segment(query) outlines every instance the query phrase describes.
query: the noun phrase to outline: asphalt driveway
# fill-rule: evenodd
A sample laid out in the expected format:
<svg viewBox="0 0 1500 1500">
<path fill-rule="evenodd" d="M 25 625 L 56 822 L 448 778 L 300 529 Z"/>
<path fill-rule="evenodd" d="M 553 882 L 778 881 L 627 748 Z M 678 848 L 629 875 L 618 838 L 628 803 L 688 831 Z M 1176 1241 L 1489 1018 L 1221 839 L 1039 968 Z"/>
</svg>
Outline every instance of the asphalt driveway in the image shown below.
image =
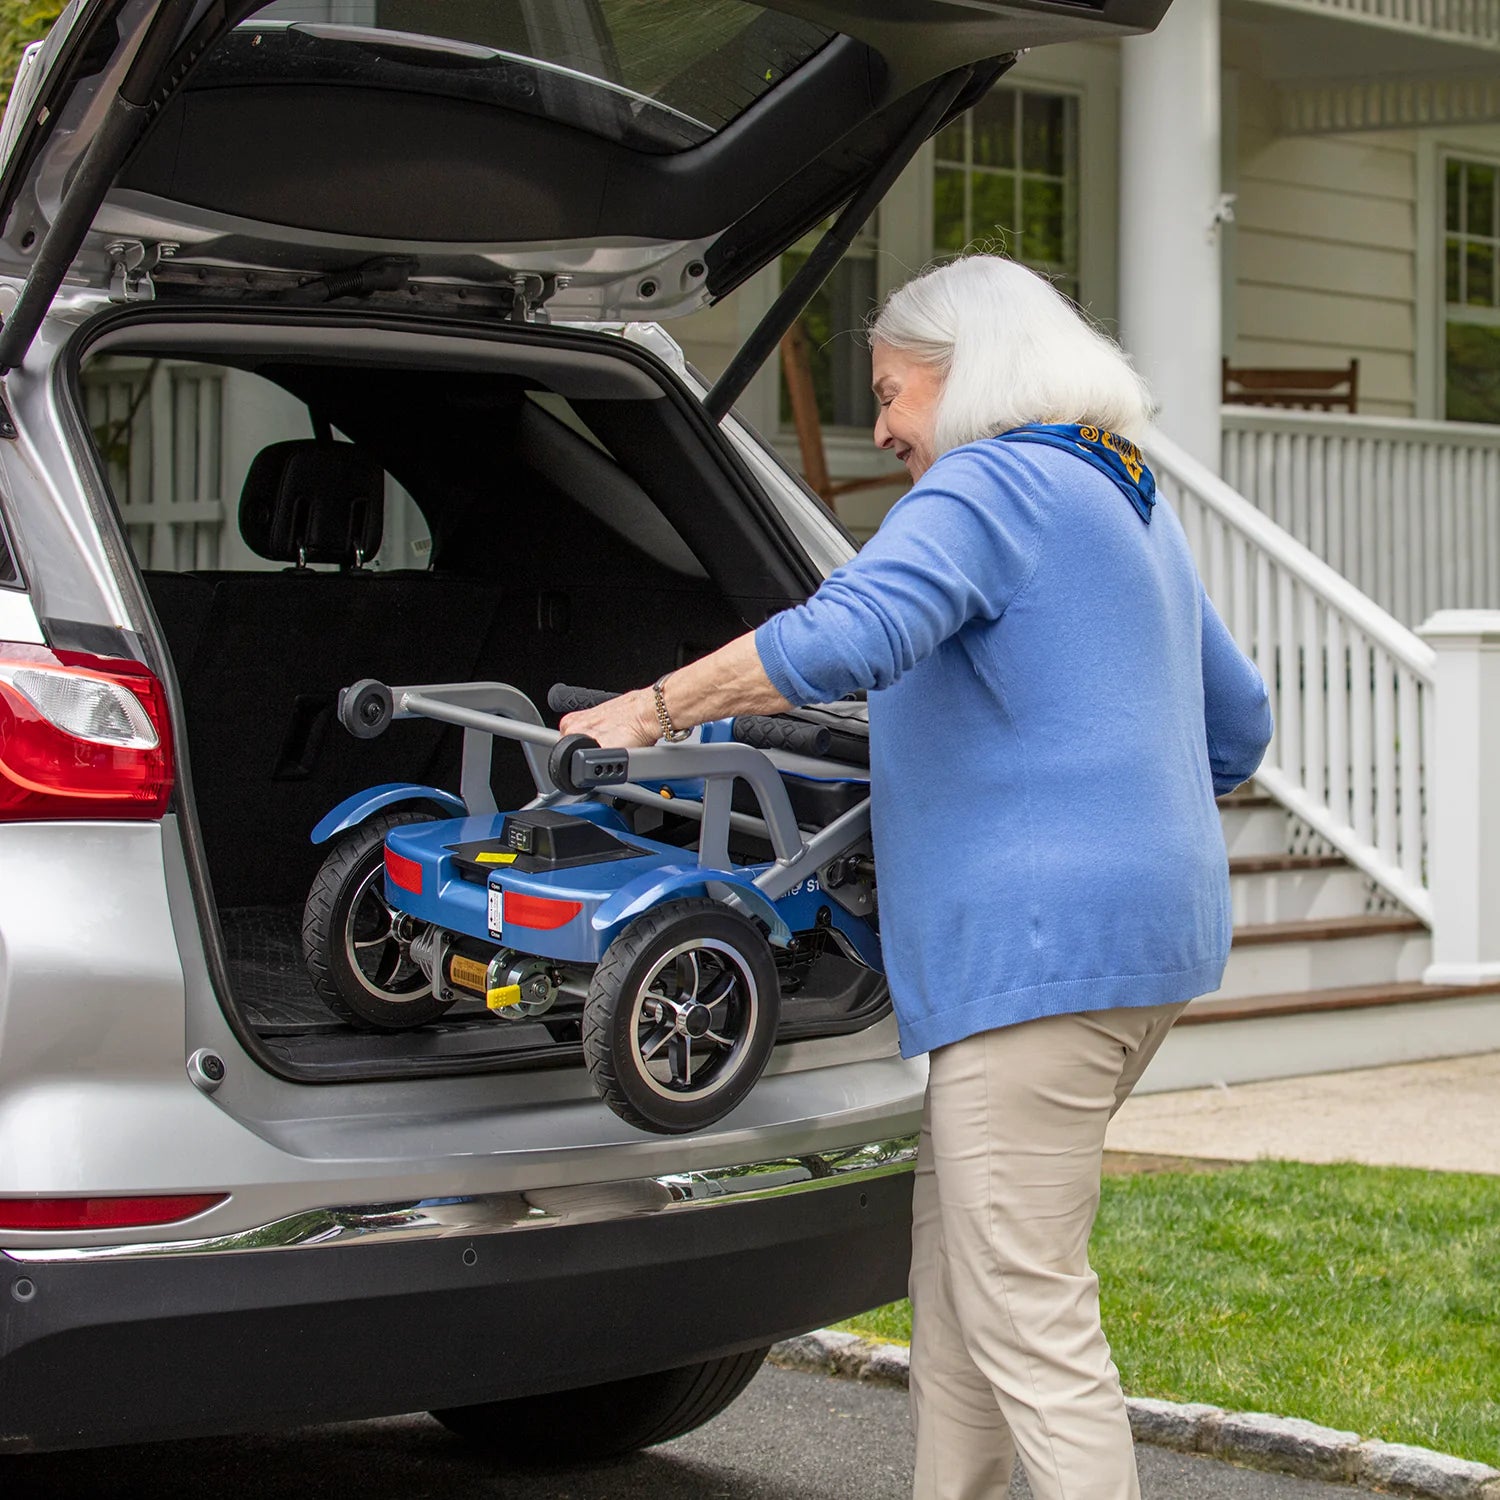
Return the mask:
<svg viewBox="0 0 1500 1500">
<path fill-rule="evenodd" d="M 912 1450 L 904 1391 L 766 1367 L 732 1409 L 713 1424 L 674 1442 L 614 1464 L 537 1473 L 503 1473 L 424 1415 L 306 1429 L 294 1432 L 0 1460 L 0 1493 L 11 1500 L 307 1500 L 519 1500 L 908 1500 Z M 1352 1487 L 1283 1478 L 1143 1446 L 1139 1451 L 1145 1500 L 1356 1500 Z M 1029 1494 L 1020 1480 L 1012 1496 Z"/>
</svg>

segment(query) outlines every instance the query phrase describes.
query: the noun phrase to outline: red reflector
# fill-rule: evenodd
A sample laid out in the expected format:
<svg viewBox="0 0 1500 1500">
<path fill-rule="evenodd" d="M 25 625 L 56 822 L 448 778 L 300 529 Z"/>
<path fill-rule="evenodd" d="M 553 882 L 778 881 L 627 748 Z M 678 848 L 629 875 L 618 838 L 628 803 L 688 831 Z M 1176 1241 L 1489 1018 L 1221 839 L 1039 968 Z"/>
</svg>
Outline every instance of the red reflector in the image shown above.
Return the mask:
<svg viewBox="0 0 1500 1500">
<path fill-rule="evenodd" d="M 553 930 L 568 924 L 582 909 L 581 902 L 538 897 L 521 893 L 506 891 L 503 900 L 503 921 L 507 927 L 512 924 L 542 930 Z"/>
<path fill-rule="evenodd" d="M 0 1198 L 0 1229 L 62 1231 L 158 1225 L 190 1218 L 227 1200 L 225 1194 L 138 1197 Z"/>
<path fill-rule="evenodd" d="M 419 862 L 394 852 L 387 846 L 384 852 L 385 871 L 388 879 L 395 885 L 410 892 L 420 895 L 422 891 L 422 868 Z"/>
</svg>

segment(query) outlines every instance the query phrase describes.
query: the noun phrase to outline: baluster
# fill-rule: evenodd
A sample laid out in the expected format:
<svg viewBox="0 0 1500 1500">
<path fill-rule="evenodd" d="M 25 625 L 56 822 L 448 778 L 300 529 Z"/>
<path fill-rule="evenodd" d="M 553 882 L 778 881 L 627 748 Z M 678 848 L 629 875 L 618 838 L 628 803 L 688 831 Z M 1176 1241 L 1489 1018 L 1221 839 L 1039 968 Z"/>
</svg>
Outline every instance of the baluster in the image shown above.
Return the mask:
<svg viewBox="0 0 1500 1500">
<path fill-rule="evenodd" d="M 1237 529 L 1229 531 L 1232 605 L 1228 623 L 1232 634 L 1242 650 L 1253 657 L 1251 624 L 1252 618 L 1252 602 L 1249 591 L 1249 564 L 1246 539 Z"/>
<path fill-rule="evenodd" d="M 159 363 L 152 376 L 149 395 L 151 448 L 149 502 L 156 517 L 151 528 L 150 567 L 159 570 L 175 570 L 173 529 L 168 519 L 173 483 L 172 440 L 173 395 L 169 368 Z"/>
<path fill-rule="evenodd" d="M 1419 686 L 1416 676 L 1403 667 L 1399 681 L 1399 795 L 1400 865 L 1404 874 L 1415 883 L 1421 884 L 1423 873 L 1421 825 L 1422 773 L 1421 733 L 1418 696 Z"/>
<path fill-rule="evenodd" d="M 1311 589 L 1301 588 L 1301 627 L 1303 706 L 1304 784 L 1315 802 L 1324 803 L 1327 793 L 1324 757 L 1324 717 L 1326 710 L 1325 667 L 1322 652 L 1320 619 L 1323 609 L 1322 602 Z"/>
<path fill-rule="evenodd" d="M 1302 680 L 1301 644 L 1298 639 L 1296 605 L 1297 582 L 1288 572 L 1278 570 L 1276 579 L 1282 743 L 1281 768 L 1299 782 L 1303 779 Z"/>
<path fill-rule="evenodd" d="M 1296 535 L 1296 519 L 1292 502 L 1291 467 L 1290 445 L 1284 433 L 1274 435 L 1272 491 L 1275 507 L 1274 518 L 1283 528 Z"/>
<path fill-rule="evenodd" d="M 1374 804 L 1372 718 L 1372 655 L 1369 642 L 1363 633 L 1351 628 L 1350 651 L 1350 743 L 1352 812 L 1351 823 L 1358 838 L 1367 845 L 1374 842 L 1373 808 Z"/>
<path fill-rule="evenodd" d="M 1373 649 L 1374 683 L 1374 731 L 1376 811 L 1375 822 L 1375 844 L 1380 853 L 1395 863 L 1397 851 L 1397 787 L 1395 773 L 1397 730 L 1394 699 L 1394 665 L 1385 650 L 1377 646 Z"/>
<path fill-rule="evenodd" d="M 1280 503 L 1276 487 L 1276 437 L 1274 433 L 1264 432 L 1255 435 L 1256 453 L 1256 482 L 1254 500 L 1258 508 L 1281 524 Z"/>
<path fill-rule="evenodd" d="M 1456 553 L 1460 544 L 1456 523 L 1458 488 L 1461 481 L 1456 450 L 1450 445 L 1445 445 L 1440 466 L 1441 482 L 1438 499 L 1439 539 L 1441 566 L 1438 578 L 1439 592 L 1434 602 L 1436 608 L 1452 607 L 1458 603 L 1458 566 Z"/>
<path fill-rule="evenodd" d="M 1372 444 L 1365 440 L 1359 440 L 1359 493 L 1361 500 L 1359 511 L 1359 548 L 1358 567 L 1349 580 L 1362 592 L 1371 594 L 1375 573 L 1375 460 Z"/>
<path fill-rule="evenodd" d="M 173 375 L 173 421 L 172 438 L 173 460 L 172 505 L 174 512 L 196 499 L 198 424 L 198 382 L 180 368 Z M 174 567 L 187 571 L 195 566 L 193 526 L 174 515 L 172 521 Z"/>
<path fill-rule="evenodd" d="M 1441 535 L 1437 499 L 1442 483 L 1442 454 L 1437 445 L 1428 445 L 1427 461 L 1424 467 L 1424 516 L 1422 562 L 1422 595 L 1420 617 L 1425 618 L 1439 607 L 1440 591 Z"/>
<path fill-rule="evenodd" d="M 1222 617 L 1227 620 L 1231 617 L 1233 609 L 1231 586 L 1226 560 L 1226 525 L 1218 516 L 1207 515 L 1206 519 L 1210 528 L 1207 540 L 1207 558 L 1209 573 L 1208 591 Z"/>
<path fill-rule="evenodd" d="M 1184 488 L 1180 492 L 1179 514 L 1190 552 L 1201 574 L 1204 568 L 1203 539 L 1203 505 L 1197 495 Z"/>
<path fill-rule="evenodd" d="M 1349 773 L 1348 713 L 1349 707 L 1349 689 L 1348 666 L 1343 640 L 1343 622 L 1337 611 L 1331 608 L 1325 614 L 1325 637 L 1327 688 L 1327 729 L 1328 805 L 1334 817 L 1342 824 L 1350 823 L 1350 811 L 1348 799 Z"/>
<path fill-rule="evenodd" d="M 1270 557 L 1263 551 L 1257 551 L 1255 559 L 1255 621 L 1251 653 L 1270 695 L 1273 719 L 1273 732 L 1266 758 L 1273 765 L 1281 764 L 1281 714 L 1276 630 L 1272 609 L 1272 586 Z"/>
<path fill-rule="evenodd" d="M 200 501 L 219 498 L 218 474 L 219 470 L 218 439 L 219 429 L 219 381 L 212 376 L 199 376 L 195 382 L 197 390 L 197 436 L 196 449 L 195 500 Z M 218 524 L 201 520 L 193 525 L 195 559 L 193 565 L 199 569 L 210 569 L 216 566 L 216 547 Z"/>
<path fill-rule="evenodd" d="M 1325 516 L 1326 550 L 1323 554 L 1329 565 L 1342 572 L 1344 568 L 1344 503 L 1343 480 L 1343 439 L 1329 436 L 1324 439 L 1322 445 L 1322 493 Z"/>
<path fill-rule="evenodd" d="M 1392 579 L 1395 567 L 1394 556 L 1392 445 L 1384 439 L 1374 443 L 1376 484 L 1375 498 L 1376 568 L 1372 576 L 1373 587 L 1368 592 L 1383 609 L 1390 610 L 1393 602 Z"/>
</svg>

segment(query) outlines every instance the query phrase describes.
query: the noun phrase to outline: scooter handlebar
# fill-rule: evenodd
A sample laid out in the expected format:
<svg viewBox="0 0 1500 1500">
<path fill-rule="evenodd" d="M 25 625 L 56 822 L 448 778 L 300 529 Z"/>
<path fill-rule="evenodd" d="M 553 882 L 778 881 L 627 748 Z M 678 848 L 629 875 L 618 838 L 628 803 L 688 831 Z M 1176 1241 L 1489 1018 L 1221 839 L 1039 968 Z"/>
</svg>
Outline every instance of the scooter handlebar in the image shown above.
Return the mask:
<svg viewBox="0 0 1500 1500">
<path fill-rule="evenodd" d="M 560 715 L 576 712 L 597 706 L 620 695 L 615 692 L 572 686 L 558 682 L 552 686 L 547 695 L 547 706 L 554 713 Z"/>
<path fill-rule="evenodd" d="M 733 740 L 759 749 L 778 750 L 814 757 L 826 757 L 832 742 L 831 732 L 826 727 L 775 716 L 744 715 L 734 718 L 732 729 Z"/>
</svg>

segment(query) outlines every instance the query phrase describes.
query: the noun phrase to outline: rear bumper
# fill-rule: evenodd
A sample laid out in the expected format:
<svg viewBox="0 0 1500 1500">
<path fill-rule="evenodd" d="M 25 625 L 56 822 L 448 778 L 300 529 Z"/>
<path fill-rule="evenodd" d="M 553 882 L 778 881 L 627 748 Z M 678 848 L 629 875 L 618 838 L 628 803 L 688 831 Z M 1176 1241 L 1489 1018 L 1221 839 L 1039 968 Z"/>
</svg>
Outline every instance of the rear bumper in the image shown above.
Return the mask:
<svg viewBox="0 0 1500 1500">
<path fill-rule="evenodd" d="M 756 1347 L 904 1295 L 909 1254 L 911 1187 L 909 1165 L 870 1157 L 862 1167 L 823 1177 L 821 1163 L 799 1182 L 778 1184 L 767 1192 L 725 1190 L 597 1219 L 587 1210 L 539 1220 L 523 1213 L 488 1229 L 431 1214 L 431 1233 L 368 1234 L 256 1246 L 251 1235 L 180 1254 L 153 1247 L 14 1255 L 0 1252 L 0 1452 L 41 1451 L 363 1418 L 589 1385 Z"/>
</svg>

